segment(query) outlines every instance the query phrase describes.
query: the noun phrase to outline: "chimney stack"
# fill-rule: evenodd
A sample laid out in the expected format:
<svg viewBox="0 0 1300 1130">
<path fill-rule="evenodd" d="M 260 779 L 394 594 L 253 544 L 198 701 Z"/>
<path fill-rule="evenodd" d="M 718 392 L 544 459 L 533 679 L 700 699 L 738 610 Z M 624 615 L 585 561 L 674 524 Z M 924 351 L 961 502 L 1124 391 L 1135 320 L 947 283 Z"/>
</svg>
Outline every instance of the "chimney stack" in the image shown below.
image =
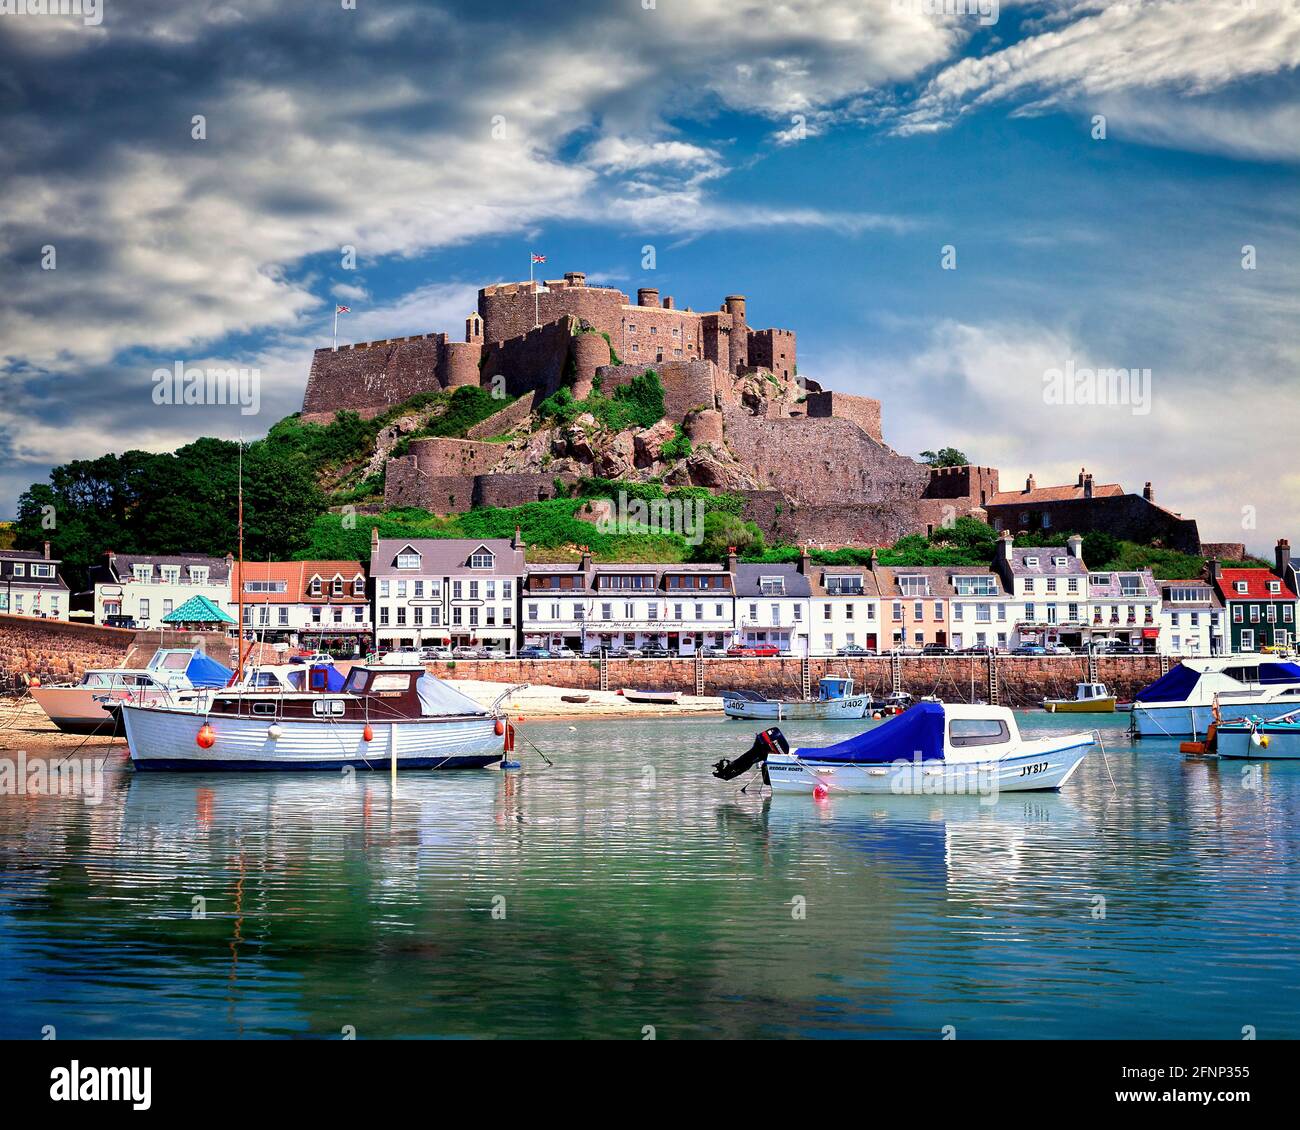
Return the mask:
<svg viewBox="0 0 1300 1130">
<path fill-rule="evenodd" d="M 674 299 L 672 296 L 668 296 L 663 299 L 662 304 L 664 309 L 671 310 L 675 308 Z"/>
<path fill-rule="evenodd" d="M 802 546 L 800 550 L 800 555 L 798 565 L 798 572 L 803 575 L 807 576 L 811 574 L 812 568 L 811 558 L 809 550 L 807 546 Z"/>
<path fill-rule="evenodd" d="M 1285 581 L 1290 563 L 1290 549 L 1289 540 L 1281 537 L 1276 544 L 1275 551 L 1275 575 Z"/>
<path fill-rule="evenodd" d="M 520 550 L 524 548 L 526 543 L 523 540 L 520 526 L 516 524 L 514 535 L 511 542 L 511 548 L 515 550 Z"/>
<path fill-rule="evenodd" d="M 995 560 L 1005 562 L 1009 562 L 1013 545 L 1013 538 L 1012 533 L 1008 530 L 1004 530 L 998 540 L 996 548 Z"/>
<path fill-rule="evenodd" d="M 379 544 L 379 535 L 377 525 L 371 527 L 371 550 L 372 556 L 378 552 Z"/>
<path fill-rule="evenodd" d="M 1077 483 L 1081 488 L 1084 484 L 1086 473 L 1086 468 L 1081 468 L 1078 476 Z"/>
<path fill-rule="evenodd" d="M 1152 483 L 1149 481 L 1145 483 L 1143 491 L 1143 497 L 1146 501 L 1154 503 L 1154 493 Z"/>
<path fill-rule="evenodd" d="M 592 564 L 592 555 L 587 546 L 583 546 L 581 555 L 580 566 L 581 571 L 585 574 L 590 571 Z"/>
<path fill-rule="evenodd" d="M 44 559 L 48 562 L 51 558 L 51 544 L 49 540 L 45 540 L 43 544 Z"/>
<path fill-rule="evenodd" d="M 726 559 L 726 567 L 729 573 L 734 574 L 737 568 L 738 558 L 735 546 L 729 546 Z"/>
<path fill-rule="evenodd" d="M 1036 481 L 1034 476 L 1032 473 L 1026 478 L 1025 493 L 1033 492 L 1036 488 Z"/>
<path fill-rule="evenodd" d="M 1076 534 L 1067 539 L 1067 548 L 1070 555 L 1078 559 L 1082 559 L 1082 538 Z"/>
<path fill-rule="evenodd" d="M 1083 490 L 1084 498 L 1089 499 L 1093 497 L 1094 487 L 1093 474 L 1089 473 L 1084 476 L 1083 485 Z"/>
<path fill-rule="evenodd" d="M 876 547 L 872 547 L 871 556 L 869 560 L 869 569 L 874 572 L 879 566 L 878 553 Z"/>
<path fill-rule="evenodd" d="M 1221 581 L 1222 575 L 1222 567 L 1220 561 L 1216 558 L 1211 558 L 1207 563 L 1207 571 L 1211 582 L 1217 582 Z"/>
</svg>

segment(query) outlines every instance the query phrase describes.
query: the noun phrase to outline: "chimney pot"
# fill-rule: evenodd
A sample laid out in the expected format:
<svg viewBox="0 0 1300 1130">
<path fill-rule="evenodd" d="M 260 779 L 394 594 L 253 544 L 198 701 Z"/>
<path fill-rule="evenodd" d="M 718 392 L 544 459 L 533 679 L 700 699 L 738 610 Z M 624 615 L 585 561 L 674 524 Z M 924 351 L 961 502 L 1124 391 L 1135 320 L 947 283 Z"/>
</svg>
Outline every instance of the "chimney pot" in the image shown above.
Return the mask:
<svg viewBox="0 0 1300 1130">
<path fill-rule="evenodd" d="M 1143 495 L 1144 499 L 1150 502 L 1154 502 L 1154 493 L 1152 483 L 1149 481 L 1144 484 Z"/>
<path fill-rule="evenodd" d="M 51 559 L 51 544 L 49 540 L 45 540 L 43 543 L 44 559 L 47 561 Z"/>
</svg>

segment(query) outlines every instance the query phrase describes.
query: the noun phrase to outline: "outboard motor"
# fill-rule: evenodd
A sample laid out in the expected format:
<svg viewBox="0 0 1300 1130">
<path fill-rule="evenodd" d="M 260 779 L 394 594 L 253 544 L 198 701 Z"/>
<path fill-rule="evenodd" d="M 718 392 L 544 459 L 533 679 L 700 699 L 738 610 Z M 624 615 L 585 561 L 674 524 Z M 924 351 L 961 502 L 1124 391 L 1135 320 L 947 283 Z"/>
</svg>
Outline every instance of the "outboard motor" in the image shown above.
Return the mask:
<svg viewBox="0 0 1300 1130">
<path fill-rule="evenodd" d="M 750 749 L 744 754 L 733 760 L 724 758 L 715 763 L 713 776 L 725 781 L 735 779 L 758 764 L 762 764 L 763 783 L 770 784 L 765 761 L 771 752 L 789 753 L 789 745 L 780 729 L 773 727 L 759 733 Z"/>
</svg>

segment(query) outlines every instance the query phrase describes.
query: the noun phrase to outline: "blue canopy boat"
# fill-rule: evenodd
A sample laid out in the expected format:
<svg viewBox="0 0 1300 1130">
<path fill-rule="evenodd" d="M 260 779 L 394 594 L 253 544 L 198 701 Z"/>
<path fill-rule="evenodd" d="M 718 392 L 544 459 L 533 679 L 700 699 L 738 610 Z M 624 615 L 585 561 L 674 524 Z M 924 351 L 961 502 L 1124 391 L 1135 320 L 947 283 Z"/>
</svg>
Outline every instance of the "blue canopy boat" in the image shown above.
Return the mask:
<svg viewBox="0 0 1300 1130">
<path fill-rule="evenodd" d="M 922 702 L 878 726 L 832 746 L 791 749 L 777 727 L 761 732 L 748 752 L 733 761 L 724 758 L 715 765 L 715 776 L 728 781 L 759 765 L 774 793 L 802 793 L 823 796 L 830 793 L 957 794 L 995 795 L 1002 791 L 1048 790 L 1063 787 L 1095 742 L 1091 733 L 1056 734 L 1037 740 L 1022 739 L 1013 713 L 1007 708 Z"/>
</svg>

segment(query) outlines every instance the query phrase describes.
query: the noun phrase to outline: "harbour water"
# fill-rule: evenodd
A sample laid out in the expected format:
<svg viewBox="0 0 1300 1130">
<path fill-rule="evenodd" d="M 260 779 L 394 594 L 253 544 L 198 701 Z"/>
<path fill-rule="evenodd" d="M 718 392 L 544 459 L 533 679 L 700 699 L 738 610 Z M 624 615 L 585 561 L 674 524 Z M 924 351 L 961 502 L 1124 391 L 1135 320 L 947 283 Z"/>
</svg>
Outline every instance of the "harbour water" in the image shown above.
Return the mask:
<svg viewBox="0 0 1300 1130">
<path fill-rule="evenodd" d="M 989 805 L 973 798 L 764 798 L 710 778 L 709 763 L 747 748 L 755 726 L 715 719 L 529 723 L 522 730 L 555 761 L 549 769 L 521 742 L 524 772 L 408 773 L 392 795 L 387 775 L 134 775 L 116 745 L 98 804 L 76 796 L 0 795 L 0 1037 L 152 1037 L 906 1037 L 1243 1038 L 1300 1038 L 1300 765 L 1186 760 L 1171 742 L 1130 742 L 1124 718 L 1021 715 L 1025 731 L 1103 726 L 1108 759 L 1094 752 L 1062 794 L 1009 794 Z M 852 731 L 843 723 L 784 726 L 795 742 L 831 741 Z"/>
</svg>

